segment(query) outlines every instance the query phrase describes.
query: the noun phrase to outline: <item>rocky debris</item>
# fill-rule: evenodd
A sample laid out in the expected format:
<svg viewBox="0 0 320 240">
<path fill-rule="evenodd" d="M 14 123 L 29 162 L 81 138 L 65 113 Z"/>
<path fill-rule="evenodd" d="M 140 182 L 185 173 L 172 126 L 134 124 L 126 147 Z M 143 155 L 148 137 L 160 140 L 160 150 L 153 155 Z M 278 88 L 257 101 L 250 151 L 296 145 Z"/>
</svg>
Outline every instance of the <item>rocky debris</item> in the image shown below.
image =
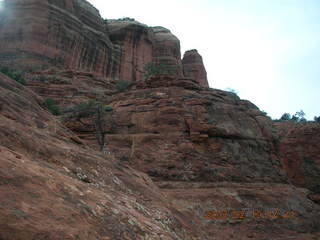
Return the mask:
<svg viewBox="0 0 320 240">
<path fill-rule="evenodd" d="M 201 55 L 197 52 L 198 51 L 194 49 L 192 50 L 186 51 L 184 55 L 182 60 L 183 72 L 184 76 L 187 77 L 194 78 L 201 86 L 205 87 L 209 87 L 208 81 L 207 79 L 207 75 L 203 62 Z"/>
</svg>

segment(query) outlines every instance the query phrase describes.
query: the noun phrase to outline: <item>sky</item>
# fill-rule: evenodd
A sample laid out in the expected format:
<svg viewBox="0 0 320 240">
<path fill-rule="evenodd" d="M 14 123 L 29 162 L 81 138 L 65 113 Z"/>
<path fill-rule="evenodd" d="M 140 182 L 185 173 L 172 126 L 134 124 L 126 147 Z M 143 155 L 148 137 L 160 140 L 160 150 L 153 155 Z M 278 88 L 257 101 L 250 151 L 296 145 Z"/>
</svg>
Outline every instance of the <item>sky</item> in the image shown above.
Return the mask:
<svg viewBox="0 0 320 240">
<path fill-rule="evenodd" d="M 160 1 L 140 0 L 133 1 L 129 0 L 109 1 L 103 0 L 89 0 L 100 12 L 101 16 L 108 19 L 130 17 L 149 26 L 162 26 L 167 28 L 180 39 L 182 56 L 186 50 L 195 49 L 202 55 L 207 72 L 210 87 L 224 90 L 228 88 L 234 89 L 242 99 L 246 99 L 252 102 L 274 119 L 280 118 L 282 114 L 286 112 L 292 114 L 302 110 L 306 113 L 306 118 L 312 120 L 314 116 L 320 116 L 320 109 L 318 100 L 320 87 L 320 0 L 179 0 L 164 0 Z"/>
</svg>

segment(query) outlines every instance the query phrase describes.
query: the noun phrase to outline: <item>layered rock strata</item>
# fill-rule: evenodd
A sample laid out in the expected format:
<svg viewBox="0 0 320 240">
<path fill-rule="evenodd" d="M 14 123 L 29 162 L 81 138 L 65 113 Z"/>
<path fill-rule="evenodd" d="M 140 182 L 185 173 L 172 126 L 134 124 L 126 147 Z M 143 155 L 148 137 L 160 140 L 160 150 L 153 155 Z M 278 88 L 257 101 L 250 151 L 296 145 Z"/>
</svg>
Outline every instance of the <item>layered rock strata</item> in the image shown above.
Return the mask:
<svg viewBox="0 0 320 240">
<path fill-rule="evenodd" d="M 96 9 L 86 1 L 58 0 L 28 0 L 24 1 L 14 0 L 4 1 L 5 8 L 0 20 L 0 60 L 1 64 L 19 67 L 30 70 L 36 70 L 52 66 L 59 68 L 79 70 L 90 72 L 100 75 L 113 77 L 116 72 L 119 65 L 119 58 L 120 52 L 113 46 L 105 29 L 104 23 Z"/>
<path fill-rule="evenodd" d="M 153 53 L 154 35 L 151 29 L 145 25 L 132 20 L 111 20 L 106 22 L 107 24 L 111 41 L 115 44 L 119 45 L 121 52 L 119 72 L 119 79 L 132 82 L 144 80 L 145 65 L 153 61 Z"/>
<path fill-rule="evenodd" d="M 100 16 L 98 10 L 84 0 L 71 1 L 45 0 L 47 1 L 33 0 L 20 1 L 16 0 L 6 1 L 4 3 L 5 8 L 0 17 L 0 64 L 30 71 L 52 68 L 92 73 L 94 75 L 111 79 L 131 82 L 142 81 L 146 79 L 146 66 L 151 63 L 158 65 L 164 65 L 171 74 L 183 77 L 180 49 L 180 40 L 167 29 L 162 27 L 149 27 L 131 19 L 111 20 L 103 20 Z M 188 65 L 185 76 L 195 78 L 204 86 L 208 86 L 203 79 L 204 68 L 199 61 Z M 201 69 L 202 73 L 190 74 L 193 68 Z"/>
</svg>

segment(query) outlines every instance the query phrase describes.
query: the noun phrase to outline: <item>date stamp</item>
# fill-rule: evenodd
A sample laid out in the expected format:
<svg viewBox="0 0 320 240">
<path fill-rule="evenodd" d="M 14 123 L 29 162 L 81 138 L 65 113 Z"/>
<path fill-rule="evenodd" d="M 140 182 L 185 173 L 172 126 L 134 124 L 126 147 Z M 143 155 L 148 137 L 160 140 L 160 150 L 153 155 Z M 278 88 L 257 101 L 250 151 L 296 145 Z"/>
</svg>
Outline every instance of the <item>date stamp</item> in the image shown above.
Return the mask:
<svg viewBox="0 0 320 240">
<path fill-rule="evenodd" d="M 243 220 L 247 218 L 266 219 L 277 219 L 281 218 L 284 219 L 288 219 L 297 217 L 297 212 L 293 210 L 268 209 L 256 208 L 252 209 L 222 209 L 218 210 L 216 209 L 207 211 L 203 217 L 207 220 L 225 220 L 230 219 L 239 220 Z"/>
</svg>

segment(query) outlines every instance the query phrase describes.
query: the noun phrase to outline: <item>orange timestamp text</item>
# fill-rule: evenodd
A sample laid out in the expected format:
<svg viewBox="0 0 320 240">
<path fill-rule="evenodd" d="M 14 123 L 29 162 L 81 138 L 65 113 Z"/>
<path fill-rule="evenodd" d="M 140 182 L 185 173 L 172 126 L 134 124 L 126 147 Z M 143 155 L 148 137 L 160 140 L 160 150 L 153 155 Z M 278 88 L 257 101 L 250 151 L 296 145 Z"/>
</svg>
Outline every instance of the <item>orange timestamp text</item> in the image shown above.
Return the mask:
<svg viewBox="0 0 320 240">
<path fill-rule="evenodd" d="M 268 219 L 285 218 L 293 218 L 297 217 L 297 212 L 293 210 L 286 210 L 274 209 L 270 210 L 260 209 L 256 208 L 258 209 L 247 210 L 249 209 L 239 209 L 241 210 L 233 209 L 211 210 L 207 211 L 205 215 L 204 216 L 205 219 L 210 220 L 219 220 L 234 219 L 243 220 L 246 218 Z"/>
</svg>

